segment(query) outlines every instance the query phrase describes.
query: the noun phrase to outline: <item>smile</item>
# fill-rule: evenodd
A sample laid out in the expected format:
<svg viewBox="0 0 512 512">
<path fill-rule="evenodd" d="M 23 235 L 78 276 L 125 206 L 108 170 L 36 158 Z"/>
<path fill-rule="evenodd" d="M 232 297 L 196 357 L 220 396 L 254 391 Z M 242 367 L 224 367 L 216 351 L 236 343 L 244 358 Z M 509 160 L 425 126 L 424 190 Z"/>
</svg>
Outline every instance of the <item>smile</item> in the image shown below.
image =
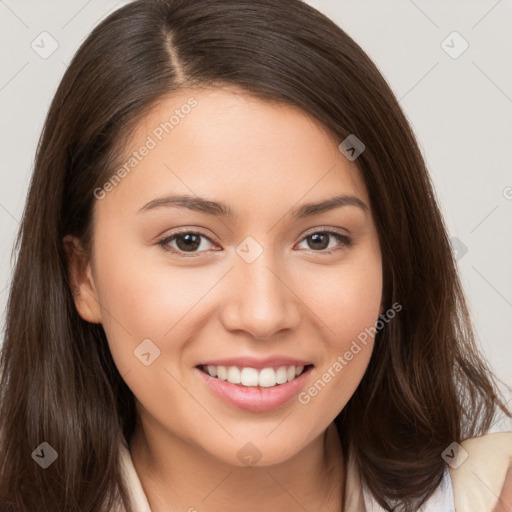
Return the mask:
<svg viewBox="0 0 512 512">
<path fill-rule="evenodd" d="M 303 366 L 281 366 L 278 368 L 268 367 L 258 370 L 251 367 L 224 366 L 202 365 L 199 368 L 205 373 L 209 374 L 211 377 L 226 381 L 232 384 L 248 387 L 261 387 L 268 388 L 284 384 L 293 380 L 301 375 L 311 365 Z"/>
<path fill-rule="evenodd" d="M 254 412 L 263 412 L 278 408 L 292 401 L 305 386 L 314 365 L 310 364 L 305 366 L 281 366 L 277 368 L 265 367 L 259 370 L 249 367 L 201 365 L 193 368 L 197 375 L 215 397 L 232 406 Z"/>
</svg>

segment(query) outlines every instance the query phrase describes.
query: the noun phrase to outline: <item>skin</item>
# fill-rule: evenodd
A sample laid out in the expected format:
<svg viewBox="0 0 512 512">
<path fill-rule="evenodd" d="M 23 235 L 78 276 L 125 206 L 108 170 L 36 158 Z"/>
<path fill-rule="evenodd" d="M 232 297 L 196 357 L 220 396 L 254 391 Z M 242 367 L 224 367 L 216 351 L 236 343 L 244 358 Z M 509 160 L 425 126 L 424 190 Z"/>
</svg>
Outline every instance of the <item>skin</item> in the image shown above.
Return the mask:
<svg viewBox="0 0 512 512">
<path fill-rule="evenodd" d="M 204 360 L 242 355 L 286 355 L 311 361 L 315 365 L 303 389 L 307 389 L 327 371 L 364 329 L 375 325 L 382 308 L 382 265 L 379 241 L 367 192 L 358 168 L 337 150 L 340 142 L 319 123 L 297 108 L 264 102 L 238 90 L 217 89 L 186 91 L 161 100 L 138 126 L 128 145 L 127 156 L 142 145 L 155 128 L 193 95 L 198 104 L 128 175 L 101 199 L 95 200 L 93 224 L 94 240 L 91 257 L 80 256 L 80 241 L 66 236 L 65 243 L 70 259 L 77 311 L 86 321 L 102 323 L 115 364 L 136 398 L 139 424 L 130 444 L 133 461 L 153 512 L 172 510 L 208 512 L 244 510 L 248 512 L 321 510 L 340 512 L 343 498 L 344 458 L 332 423 L 358 386 L 367 366 L 373 346 L 373 339 L 305 405 L 295 399 L 272 411 L 253 412 L 240 409 L 217 399 L 195 373 L 194 367 Z M 139 213 L 149 201 L 172 194 L 196 195 L 228 204 L 239 216 L 231 219 L 182 208 L 163 206 Z M 367 210 L 346 205 L 302 219 L 291 219 L 290 210 L 305 203 L 322 201 L 340 194 L 354 195 L 367 205 Z M 182 256 L 165 250 L 156 242 L 179 228 L 204 233 L 200 247 Z M 160 349 L 160 356 L 146 367 L 134 355 L 135 348 L 147 337 Z M 235 250 L 250 235 L 264 250 L 256 260 L 248 264 Z M 236 454 L 248 441 L 257 447 L 261 457 L 255 466 L 246 466 Z M 324 246 L 307 238 L 314 231 L 338 231 L 354 240 L 350 247 L 327 234 Z M 178 240 L 168 243 L 178 252 Z"/>
<path fill-rule="evenodd" d="M 512 512 L 512 462 L 508 469 L 502 489 L 495 508 L 493 512 Z"/>
</svg>

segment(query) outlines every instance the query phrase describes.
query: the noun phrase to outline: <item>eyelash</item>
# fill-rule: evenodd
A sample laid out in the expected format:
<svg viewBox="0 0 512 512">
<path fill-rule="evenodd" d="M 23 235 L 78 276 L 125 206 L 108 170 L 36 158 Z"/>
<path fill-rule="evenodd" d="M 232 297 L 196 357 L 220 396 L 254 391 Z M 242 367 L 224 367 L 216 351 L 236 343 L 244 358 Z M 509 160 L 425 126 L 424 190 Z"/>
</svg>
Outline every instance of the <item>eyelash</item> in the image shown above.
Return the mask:
<svg viewBox="0 0 512 512">
<path fill-rule="evenodd" d="M 203 233 L 189 230 L 183 230 L 174 233 L 161 239 L 157 243 L 157 245 L 161 246 L 164 251 L 173 253 L 183 257 L 196 257 L 208 251 L 191 252 L 187 253 L 168 246 L 169 243 L 176 238 L 181 235 L 189 234 L 198 235 L 205 238 L 212 243 L 216 243 Z M 318 230 L 307 234 L 299 243 L 311 236 L 317 234 L 326 234 L 331 235 L 342 243 L 342 247 L 338 247 L 327 250 L 317 250 L 309 249 L 309 252 L 325 255 L 329 255 L 338 250 L 351 247 L 353 242 L 351 238 L 346 235 L 336 231 L 328 230 Z"/>
</svg>

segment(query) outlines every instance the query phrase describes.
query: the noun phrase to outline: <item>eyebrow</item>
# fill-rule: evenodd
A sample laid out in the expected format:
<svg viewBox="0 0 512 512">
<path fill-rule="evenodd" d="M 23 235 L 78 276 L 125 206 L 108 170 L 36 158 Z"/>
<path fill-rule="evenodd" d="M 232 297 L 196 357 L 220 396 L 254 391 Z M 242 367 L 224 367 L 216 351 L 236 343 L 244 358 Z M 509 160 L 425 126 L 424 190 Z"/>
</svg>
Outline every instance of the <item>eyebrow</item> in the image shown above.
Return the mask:
<svg viewBox="0 0 512 512">
<path fill-rule="evenodd" d="M 226 204 L 206 199 L 198 196 L 182 195 L 172 195 L 152 200 L 141 208 L 138 213 L 140 213 L 162 207 L 172 207 L 183 208 L 208 214 L 233 219 L 239 217 L 230 206 Z M 295 208 L 291 209 L 288 215 L 293 219 L 301 219 L 322 213 L 337 208 L 345 206 L 355 206 L 367 213 L 369 207 L 359 198 L 352 195 L 340 195 L 318 202 L 307 203 Z"/>
</svg>

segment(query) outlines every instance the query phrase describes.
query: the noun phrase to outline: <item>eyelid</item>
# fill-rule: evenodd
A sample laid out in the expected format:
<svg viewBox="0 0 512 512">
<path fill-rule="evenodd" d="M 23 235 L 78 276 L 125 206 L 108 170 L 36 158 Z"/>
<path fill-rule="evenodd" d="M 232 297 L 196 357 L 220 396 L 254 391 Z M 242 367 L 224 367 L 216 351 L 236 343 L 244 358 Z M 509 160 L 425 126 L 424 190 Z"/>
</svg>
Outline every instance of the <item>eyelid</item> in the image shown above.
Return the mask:
<svg viewBox="0 0 512 512">
<path fill-rule="evenodd" d="M 302 238 L 304 238 L 318 232 L 335 233 L 345 237 L 350 238 L 350 233 L 348 230 L 339 228 L 335 228 L 328 226 L 318 226 L 314 228 L 311 228 L 311 230 L 306 231 Z"/>
</svg>

